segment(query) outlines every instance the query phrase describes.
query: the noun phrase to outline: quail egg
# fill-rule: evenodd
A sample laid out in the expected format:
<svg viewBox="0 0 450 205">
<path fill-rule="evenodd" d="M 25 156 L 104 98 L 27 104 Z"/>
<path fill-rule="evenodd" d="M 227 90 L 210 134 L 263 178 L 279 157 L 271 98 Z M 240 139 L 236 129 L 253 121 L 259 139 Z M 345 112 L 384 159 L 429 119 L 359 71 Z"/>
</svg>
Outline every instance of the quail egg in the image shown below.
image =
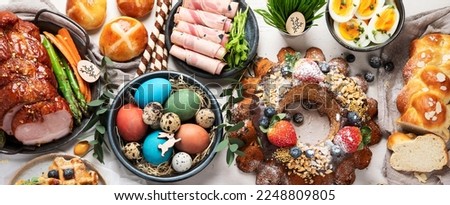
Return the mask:
<svg viewBox="0 0 450 205">
<path fill-rule="evenodd" d="M 179 129 L 181 125 L 181 121 L 178 115 L 172 112 L 167 112 L 169 113 L 165 113 L 161 118 L 160 122 L 160 126 L 162 130 L 168 133 L 174 133 Z"/>
<path fill-rule="evenodd" d="M 177 172 L 184 172 L 190 169 L 192 165 L 192 159 L 190 155 L 184 152 L 179 152 L 173 156 L 172 162 L 171 164 L 173 169 Z"/>
<path fill-rule="evenodd" d="M 160 103 L 156 102 L 153 102 L 146 105 L 143 111 L 143 120 L 145 124 L 149 125 L 153 128 L 156 124 L 159 124 L 159 121 L 161 117 L 163 114 L 163 107 Z"/>
<path fill-rule="evenodd" d="M 381 9 L 385 3 L 385 0 L 360 0 L 360 3 L 356 11 L 355 16 L 359 18 L 360 19 L 365 20 L 369 19 L 373 17 L 377 11 Z"/>
<path fill-rule="evenodd" d="M 367 34 L 368 29 L 367 24 L 363 21 L 359 19 L 354 18 L 346 22 L 340 23 L 335 21 L 334 24 L 334 28 L 336 32 L 336 33 L 342 41 L 351 46 L 360 47 L 365 47 L 370 44 L 371 41 L 369 39 L 368 32 Z"/>
<path fill-rule="evenodd" d="M 129 142 L 131 143 L 127 143 L 123 148 L 123 151 L 127 159 L 132 160 L 142 159 L 141 158 L 141 154 L 140 149 L 141 145 L 139 143 L 135 142 Z"/>
<path fill-rule="evenodd" d="M 202 127 L 205 128 L 209 128 L 213 126 L 215 120 L 215 116 L 214 112 L 210 109 L 204 108 L 206 109 L 201 109 L 196 115 L 196 123 Z"/>
<path fill-rule="evenodd" d="M 398 27 L 400 15 L 398 9 L 393 5 L 386 5 L 379 10 L 373 17 L 368 24 L 368 36 L 370 40 L 374 43 L 379 44 L 383 43 L 390 39 Z"/>
<path fill-rule="evenodd" d="M 360 0 L 330 0 L 328 7 L 329 13 L 335 22 L 339 22 L 340 23 L 349 21 L 354 15 L 360 3 Z"/>
</svg>

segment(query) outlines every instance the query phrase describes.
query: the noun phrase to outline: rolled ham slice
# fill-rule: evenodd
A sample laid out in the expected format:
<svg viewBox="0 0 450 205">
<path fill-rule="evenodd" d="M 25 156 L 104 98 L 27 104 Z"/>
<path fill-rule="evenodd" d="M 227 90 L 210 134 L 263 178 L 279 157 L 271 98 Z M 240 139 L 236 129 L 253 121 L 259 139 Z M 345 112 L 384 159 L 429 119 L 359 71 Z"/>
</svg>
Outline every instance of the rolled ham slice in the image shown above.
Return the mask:
<svg viewBox="0 0 450 205">
<path fill-rule="evenodd" d="M 178 13 L 174 15 L 174 22 L 177 23 L 180 21 L 185 21 L 194 24 L 198 24 L 215 29 L 224 30 L 222 31 L 228 32 L 231 30 L 232 22 L 231 24 L 231 19 L 229 19 L 225 16 L 208 12 L 200 10 L 196 10 L 188 9 L 183 7 L 179 7 L 179 9 Z"/>
<path fill-rule="evenodd" d="M 170 50 L 169 53 L 173 56 L 179 59 L 184 61 L 189 65 L 196 67 L 205 71 L 212 74 L 220 74 L 226 63 L 223 62 L 219 60 L 211 58 L 195 52 L 185 49 L 182 48 L 176 45 L 173 45 Z"/>
<path fill-rule="evenodd" d="M 218 14 L 223 15 L 229 18 L 234 18 L 235 14 L 236 15 L 239 4 L 238 2 L 233 2 L 230 0 L 183 0 L 183 7 L 195 10 L 202 10 Z"/>
<path fill-rule="evenodd" d="M 197 37 L 186 33 L 184 33 L 177 31 L 173 31 L 171 37 L 171 42 L 186 49 L 188 49 L 196 52 L 210 57 L 219 59 L 223 59 L 226 53 L 227 52 L 225 48 L 219 44 L 206 40 Z"/>
<path fill-rule="evenodd" d="M 200 25 L 196 25 L 183 21 L 179 21 L 174 30 L 189 34 L 198 37 L 212 42 L 217 43 L 225 47 L 225 46 L 229 39 L 229 37 L 223 30 L 213 29 Z"/>
</svg>

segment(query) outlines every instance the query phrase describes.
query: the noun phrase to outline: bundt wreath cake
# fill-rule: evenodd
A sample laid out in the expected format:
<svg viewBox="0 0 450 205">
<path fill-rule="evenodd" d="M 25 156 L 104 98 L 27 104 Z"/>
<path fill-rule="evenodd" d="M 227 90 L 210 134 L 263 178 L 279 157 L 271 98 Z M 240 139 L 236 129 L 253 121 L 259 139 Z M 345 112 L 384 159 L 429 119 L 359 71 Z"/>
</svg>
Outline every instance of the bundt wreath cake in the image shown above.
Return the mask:
<svg viewBox="0 0 450 205">
<path fill-rule="evenodd" d="M 307 50 L 304 57 L 290 48 L 282 48 L 278 54 L 278 63 L 274 63 L 264 57 L 257 60 L 253 69 L 253 74 L 245 77 L 241 80 L 244 90 L 245 99 L 234 105 L 231 111 L 233 123 L 244 121 L 244 127 L 229 135 L 240 139 L 246 144 L 239 149 L 245 154 L 236 158 L 237 167 L 244 172 L 251 173 L 256 173 L 256 184 L 352 184 L 355 180 L 355 169 L 365 169 L 371 161 L 372 153 L 368 146 L 378 143 L 381 139 L 380 128 L 374 120 L 377 115 L 377 101 L 366 96 L 368 86 L 363 77 L 349 77 L 349 66 L 343 58 L 335 58 L 327 62 L 321 50 L 313 47 Z M 313 136 L 313 140 L 303 140 L 312 136 L 300 136 L 297 131 L 302 128 L 303 121 L 315 119 L 306 118 L 304 114 L 316 111 L 329 119 L 329 132 L 323 136 Z M 310 135 L 315 135 L 323 131 L 317 131 L 312 130 Z"/>
</svg>

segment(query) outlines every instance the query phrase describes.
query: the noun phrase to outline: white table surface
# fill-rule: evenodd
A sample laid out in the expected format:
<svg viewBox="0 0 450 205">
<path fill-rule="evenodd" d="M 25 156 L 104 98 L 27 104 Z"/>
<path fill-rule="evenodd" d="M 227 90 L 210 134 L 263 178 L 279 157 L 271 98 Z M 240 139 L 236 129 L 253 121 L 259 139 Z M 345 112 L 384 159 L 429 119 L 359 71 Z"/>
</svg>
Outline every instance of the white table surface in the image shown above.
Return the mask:
<svg viewBox="0 0 450 205">
<path fill-rule="evenodd" d="M 256 14 L 259 26 L 260 36 L 258 51 L 258 55 L 276 61 L 276 55 L 280 48 L 288 46 L 303 52 L 308 48 L 312 46 L 318 47 L 322 49 L 327 59 L 339 56 L 350 51 L 339 45 L 332 37 L 327 28 L 325 20 L 323 17 L 315 22 L 319 25 L 314 27 L 307 33 L 301 37 L 293 38 L 289 38 L 282 35 L 275 29 L 267 25 L 260 16 Z M 228 166 L 225 161 L 225 151 L 218 154 L 208 167 L 192 178 L 174 184 L 255 184 L 255 175 L 243 173 L 237 168 L 235 164 Z M 85 158 L 94 164 L 106 179 L 108 184 L 155 184 L 152 182 L 147 182 L 135 176 L 124 167 L 120 163 L 115 157 L 113 153 L 106 152 L 105 155 L 105 164 L 101 164 L 89 153 Z M 382 184 L 387 182 L 382 174 L 382 170 L 384 155 L 386 150 L 385 139 L 377 145 L 371 147 L 374 154 L 370 165 L 366 170 L 357 170 L 357 176 L 355 184 Z M 28 161 L 36 157 L 36 155 L 6 155 L 0 154 L 0 184 L 7 184 L 11 178 L 20 167 Z M 413 15 L 425 11 L 443 7 L 450 6 L 450 1 L 446 0 L 432 0 L 422 1 L 404 0 L 406 12 L 406 16 Z M 371 69 L 367 62 L 367 58 L 372 53 L 362 53 L 352 52 L 356 57 L 356 61 L 350 65 L 352 74 L 356 74 Z M 115 0 L 107 0 L 107 21 L 119 16 Z M 266 1 L 262 0 L 246 0 L 252 9 L 261 8 L 265 8 Z M 65 13 L 66 1 L 62 0 L 51 0 L 61 13 Z M 141 20 L 149 30 L 154 21 L 153 14 Z M 55 151 L 71 153 L 76 140 L 66 146 Z M 98 43 L 99 30 L 89 33 L 93 42 Z M 369 96 L 375 97 L 377 92 L 374 85 L 369 87 Z M 171 59 L 169 65 L 170 69 L 177 70 L 175 65 Z M 0 4 L 6 4 L 14 0 L 0 0 Z M 201 82 L 208 83 L 205 79 L 198 78 Z M 225 100 L 218 97 L 219 103 Z M 217 90 L 215 93 L 219 94 Z"/>
</svg>

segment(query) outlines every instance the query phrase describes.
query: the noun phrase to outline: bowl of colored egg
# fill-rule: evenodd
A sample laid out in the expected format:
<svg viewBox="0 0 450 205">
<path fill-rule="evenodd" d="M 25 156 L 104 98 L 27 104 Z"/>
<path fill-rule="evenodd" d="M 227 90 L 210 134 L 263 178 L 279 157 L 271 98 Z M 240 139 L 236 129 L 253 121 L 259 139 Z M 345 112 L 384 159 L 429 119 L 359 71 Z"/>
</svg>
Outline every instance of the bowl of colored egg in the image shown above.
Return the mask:
<svg viewBox="0 0 450 205">
<path fill-rule="evenodd" d="M 214 96 L 208 88 L 192 77 L 178 72 L 170 71 L 159 71 L 140 76 L 128 83 L 118 93 L 111 106 L 111 110 L 108 116 L 107 134 L 113 151 L 120 162 L 131 172 L 148 181 L 171 182 L 183 180 L 195 175 L 200 172 L 211 162 L 215 155 L 214 149 L 222 139 L 222 129 L 217 127 L 223 122 L 219 104 Z"/>
<path fill-rule="evenodd" d="M 363 52 L 377 50 L 387 45 L 397 37 L 403 26 L 405 19 L 405 15 L 404 6 L 402 0 L 330 0 L 327 5 L 325 13 L 328 29 L 337 42 L 346 48 L 355 51 L 361 51 Z"/>
</svg>

